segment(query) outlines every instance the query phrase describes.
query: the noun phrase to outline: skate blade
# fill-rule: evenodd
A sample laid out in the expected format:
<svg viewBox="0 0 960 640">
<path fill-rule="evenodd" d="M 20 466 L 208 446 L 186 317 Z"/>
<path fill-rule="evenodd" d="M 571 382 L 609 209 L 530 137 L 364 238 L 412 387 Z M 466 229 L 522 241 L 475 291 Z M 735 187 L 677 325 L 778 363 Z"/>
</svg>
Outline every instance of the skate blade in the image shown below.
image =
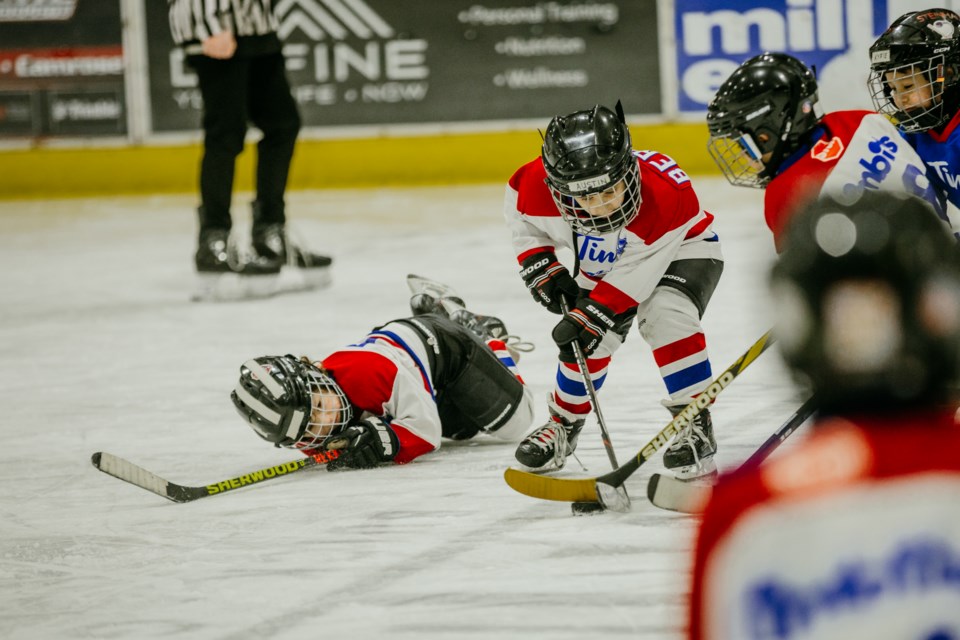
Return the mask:
<svg viewBox="0 0 960 640">
<path fill-rule="evenodd" d="M 414 274 L 407 274 L 407 284 L 412 294 L 418 294 L 425 293 L 436 298 L 454 298 L 458 300 L 462 300 L 453 288 L 445 284 Z"/>
<path fill-rule="evenodd" d="M 303 268 L 294 266 L 284 265 L 281 270 L 275 286 L 275 294 L 298 292 L 324 288 L 332 284 L 331 267 L 313 267 Z"/>
<path fill-rule="evenodd" d="M 252 276 L 233 273 L 200 273 L 197 277 L 197 285 L 191 297 L 191 301 L 198 302 L 228 302 L 268 297 L 274 294 L 279 276 L 278 274 Z"/>
<path fill-rule="evenodd" d="M 261 299 L 281 294 L 319 289 L 329 286 L 332 280 L 329 268 L 304 268 L 284 266 L 279 274 L 251 276 L 232 273 L 198 273 L 198 285 L 190 299 L 195 302 L 226 302 Z"/>
</svg>

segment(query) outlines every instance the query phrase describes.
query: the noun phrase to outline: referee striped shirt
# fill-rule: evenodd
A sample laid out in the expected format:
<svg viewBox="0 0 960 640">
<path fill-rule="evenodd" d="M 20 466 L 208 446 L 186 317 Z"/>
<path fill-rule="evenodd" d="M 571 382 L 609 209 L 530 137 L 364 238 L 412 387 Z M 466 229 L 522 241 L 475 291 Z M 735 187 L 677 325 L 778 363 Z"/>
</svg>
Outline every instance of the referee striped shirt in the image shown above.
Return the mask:
<svg viewBox="0 0 960 640">
<path fill-rule="evenodd" d="M 278 27 L 278 22 L 274 14 L 271 0 L 168 0 L 170 29 L 175 43 L 182 46 L 200 42 L 227 29 L 237 37 L 263 36 L 275 33 Z"/>
</svg>

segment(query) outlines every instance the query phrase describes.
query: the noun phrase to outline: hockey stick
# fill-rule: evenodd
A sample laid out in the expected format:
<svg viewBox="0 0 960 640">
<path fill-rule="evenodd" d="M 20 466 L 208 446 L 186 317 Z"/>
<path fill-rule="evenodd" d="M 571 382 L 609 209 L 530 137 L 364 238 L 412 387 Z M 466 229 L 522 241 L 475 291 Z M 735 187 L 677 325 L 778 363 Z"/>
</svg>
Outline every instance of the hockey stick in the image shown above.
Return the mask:
<svg viewBox="0 0 960 640">
<path fill-rule="evenodd" d="M 596 478 L 571 479 L 540 475 L 512 468 L 506 470 L 504 476 L 506 483 L 517 492 L 539 499 L 572 502 L 599 502 L 604 505 L 608 499 L 615 503 L 619 498 L 618 488 L 644 463 L 675 436 L 706 407 L 713 403 L 719 393 L 729 385 L 775 341 L 769 330 L 760 338 L 703 392 L 679 413 L 645 446 L 629 461 L 614 471 Z"/>
<path fill-rule="evenodd" d="M 596 389 L 590 376 L 585 356 L 581 346 L 578 341 L 574 340 L 571 345 L 580 374 L 590 402 L 596 415 L 600 430 L 603 444 L 613 469 L 617 469 L 619 466 L 599 403 Z M 561 295 L 560 302 L 562 310 L 565 315 L 569 313 L 569 306 L 565 298 Z"/>
<path fill-rule="evenodd" d="M 590 374 L 583 350 L 578 340 L 574 340 L 571 345 L 581 377 L 584 386 L 598 423 L 601 434 L 601 439 L 613 470 L 617 470 L 619 466 L 608 430 L 600 406 L 596 389 Z M 627 511 L 630 506 L 630 500 L 624 487 L 618 487 L 619 499 L 615 501 L 611 500 L 609 505 L 605 503 L 600 503 L 605 507 L 620 511 Z M 569 305 L 565 297 L 560 295 L 560 306 L 565 316 L 569 313 Z"/>
<path fill-rule="evenodd" d="M 647 494 L 651 503 L 658 507 L 669 510 L 692 514 L 701 513 L 712 494 L 712 485 L 680 480 L 672 476 L 655 473 L 648 480 Z M 738 472 L 759 466 L 780 444 L 803 424 L 816 410 L 814 399 L 810 398 L 802 405 L 736 470 Z"/>
<path fill-rule="evenodd" d="M 205 497 L 222 493 L 300 471 L 304 469 L 328 463 L 340 456 L 339 450 L 330 450 L 305 457 L 204 486 L 185 486 L 170 482 L 122 458 L 103 452 L 97 452 L 92 455 L 92 464 L 99 470 L 107 474 L 178 503 L 190 502 Z"/>
</svg>

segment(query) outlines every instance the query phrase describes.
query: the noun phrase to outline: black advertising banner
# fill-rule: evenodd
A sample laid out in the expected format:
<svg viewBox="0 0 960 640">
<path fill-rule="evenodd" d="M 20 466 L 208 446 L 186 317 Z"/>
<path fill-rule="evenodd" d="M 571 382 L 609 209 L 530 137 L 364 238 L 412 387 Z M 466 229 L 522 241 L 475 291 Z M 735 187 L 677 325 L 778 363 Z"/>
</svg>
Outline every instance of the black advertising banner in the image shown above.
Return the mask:
<svg viewBox="0 0 960 640">
<path fill-rule="evenodd" d="M 117 135 L 126 133 L 120 0 L 0 0 L 0 137 L 13 137 Z"/>
<path fill-rule="evenodd" d="M 313 127 L 543 118 L 600 103 L 612 105 L 621 98 L 628 114 L 659 114 L 661 109 L 656 0 L 641 0 L 520 2 L 507 0 L 282 0 L 275 2 L 291 83 L 306 125 Z M 193 75 L 170 38 L 166 2 L 146 0 L 151 103 L 154 131 L 188 130 L 198 128 L 200 99 Z"/>
</svg>

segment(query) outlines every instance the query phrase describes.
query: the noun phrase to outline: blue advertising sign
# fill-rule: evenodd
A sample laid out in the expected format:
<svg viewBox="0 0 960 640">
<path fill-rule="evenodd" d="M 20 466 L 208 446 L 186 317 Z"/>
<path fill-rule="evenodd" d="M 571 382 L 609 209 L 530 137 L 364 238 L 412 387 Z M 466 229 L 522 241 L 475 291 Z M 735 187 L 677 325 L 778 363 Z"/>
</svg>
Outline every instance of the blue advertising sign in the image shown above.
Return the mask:
<svg viewBox="0 0 960 640">
<path fill-rule="evenodd" d="M 869 72 L 868 48 L 891 21 L 905 11 L 923 7 L 910 7 L 908 2 L 893 0 L 740 0 L 735 3 L 718 3 L 714 0 L 675 0 L 675 27 L 677 47 L 677 104 L 680 112 L 702 112 L 722 83 L 742 61 L 765 51 L 786 52 L 815 67 L 820 85 L 820 97 L 828 111 L 841 108 L 871 108 L 865 82 Z"/>
</svg>

